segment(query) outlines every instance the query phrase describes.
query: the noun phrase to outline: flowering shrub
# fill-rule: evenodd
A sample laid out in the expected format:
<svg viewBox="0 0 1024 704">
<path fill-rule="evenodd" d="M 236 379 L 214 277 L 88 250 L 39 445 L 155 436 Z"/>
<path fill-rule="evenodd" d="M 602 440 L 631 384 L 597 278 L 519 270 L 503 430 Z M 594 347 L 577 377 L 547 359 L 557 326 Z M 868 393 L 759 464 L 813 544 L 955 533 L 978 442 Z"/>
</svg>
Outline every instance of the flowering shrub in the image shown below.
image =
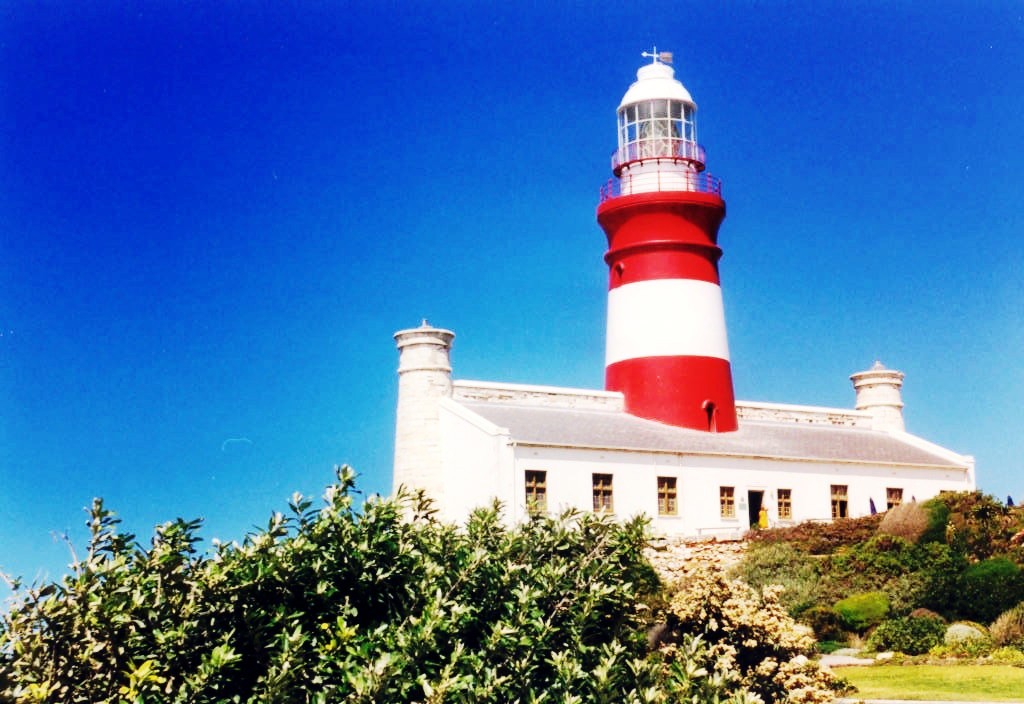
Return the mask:
<svg viewBox="0 0 1024 704">
<path fill-rule="evenodd" d="M 924 507 L 931 515 L 931 526 L 923 539 L 944 542 L 974 560 L 983 560 L 999 554 L 1013 555 L 1018 562 L 1024 559 L 1024 553 L 1012 545 L 1011 537 L 1024 527 L 1024 513 L 1019 509 L 1009 508 L 993 497 L 976 491 L 942 494 L 924 503 Z"/>
<path fill-rule="evenodd" d="M 738 683 L 767 702 L 787 702 L 802 704 L 831 701 L 836 690 L 843 689 L 837 680 L 805 657 L 813 652 L 815 642 L 810 628 L 794 621 L 780 602 L 778 587 L 766 587 L 759 592 L 739 580 L 730 579 L 722 570 L 708 566 L 693 571 L 670 599 L 668 645 L 662 649 L 671 662 L 675 645 L 684 636 L 699 636 L 709 644 L 708 655 L 714 657 L 717 667 L 737 678 Z"/>
</svg>

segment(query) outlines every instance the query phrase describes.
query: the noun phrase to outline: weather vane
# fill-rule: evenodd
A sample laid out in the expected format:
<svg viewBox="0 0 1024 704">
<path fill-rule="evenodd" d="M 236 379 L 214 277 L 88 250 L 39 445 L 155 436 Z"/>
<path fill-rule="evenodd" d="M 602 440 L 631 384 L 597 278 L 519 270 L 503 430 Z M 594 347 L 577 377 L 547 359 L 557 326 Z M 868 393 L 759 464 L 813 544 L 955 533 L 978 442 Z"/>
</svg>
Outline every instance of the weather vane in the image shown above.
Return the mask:
<svg viewBox="0 0 1024 704">
<path fill-rule="evenodd" d="M 642 52 L 642 57 L 647 58 L 652 58 L 652 63 L 658 63 L 660 62 L 666 64 L 671 65 L 673 61 L 673 56 L 672 52 L 658 52 L 655 44 L 653 48 L 652 52 Z"/>
</svg>

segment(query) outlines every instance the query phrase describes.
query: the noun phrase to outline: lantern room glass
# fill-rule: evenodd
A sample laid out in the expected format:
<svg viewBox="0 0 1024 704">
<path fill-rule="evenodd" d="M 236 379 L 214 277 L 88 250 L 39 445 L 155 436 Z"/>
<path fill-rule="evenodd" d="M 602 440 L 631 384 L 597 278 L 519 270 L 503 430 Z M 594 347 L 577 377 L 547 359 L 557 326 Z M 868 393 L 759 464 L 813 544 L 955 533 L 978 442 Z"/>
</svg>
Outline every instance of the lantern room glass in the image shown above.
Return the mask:
<svg viewBox="0 0 1024 704">
<path fill-rule="evenodd" d="M 655 99 L 624 106 L 619 112 L 619 147 L 622 161 L 626 162 L 643 158 L 686 156 L 694 152 L 685 143 L 696 144 L 697 140 L 694 105 L 682 101 Z"/>
</svg>

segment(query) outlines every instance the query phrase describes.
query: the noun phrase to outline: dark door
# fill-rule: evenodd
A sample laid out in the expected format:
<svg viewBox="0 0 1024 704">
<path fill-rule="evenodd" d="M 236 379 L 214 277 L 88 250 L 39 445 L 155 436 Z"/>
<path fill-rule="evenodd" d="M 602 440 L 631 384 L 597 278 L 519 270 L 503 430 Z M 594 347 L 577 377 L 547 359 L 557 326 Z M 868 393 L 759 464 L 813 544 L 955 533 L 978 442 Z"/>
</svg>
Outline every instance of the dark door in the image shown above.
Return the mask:
<svg viewBox="0 0 1024 704">
<path fill-rule="evenodd" d="M 757 528 L 759 525 L 759 516 L 763 503 L 764 491 L 748 491 L 748 510 L 749 524 L 750 528 Z"/>
</svg>

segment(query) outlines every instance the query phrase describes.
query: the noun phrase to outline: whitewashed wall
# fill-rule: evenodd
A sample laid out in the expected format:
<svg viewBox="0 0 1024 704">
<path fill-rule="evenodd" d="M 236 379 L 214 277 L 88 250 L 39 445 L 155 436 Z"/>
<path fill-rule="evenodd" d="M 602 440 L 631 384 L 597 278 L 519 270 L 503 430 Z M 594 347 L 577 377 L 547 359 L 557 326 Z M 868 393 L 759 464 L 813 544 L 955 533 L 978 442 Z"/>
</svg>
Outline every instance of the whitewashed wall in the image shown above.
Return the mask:
<svg viewBox="0 0 1024 704">
<path fill-rule="evenodd" d="M 436 498 L 442 518 L 462 522 L 472 510 L 490 504 L 496 497 L 508 505 L 515 493 L 514 459 L 507 431 L 494 425 L 449 399 L 439 401 L 439 420 L 444 489 Z"/>
<path fill-rule="evenodd" d="M 750 458 L 701 457 L 680 455 L 519 446 L 515 449 L 516 483 L 515 496 L 505 500 L 519 517 L 525 515 L 523 477 L 528 470 L 547 471 L 548 510 L 574 507 L 583 510 L 592 509 L 592 473 L 612 474 L 613 478 L 615 516 L 625 518 L 642 513 L 652 517 L 654 531 L 670 535 L 700 535 L 725 537 L 741 533 L 750 527 L 747 512 L 748 491 L 764 491 L 764 503 L 773 525 L 780 524 L 776 513 L 778 488 L 792 489 L 793 522 L 816 519 L 827 520 L 831 517 L 831 484 L 847 484 L 850 516 L 868 515 L 872 498 L 880 511 L 885 509 L 887 487 L 902 487 L 904 500 L 925 500 L 944 490 L 974 489 L 972 473 L 956 469 L 786 461 Z M 657 517 L 657 477 L 676 476 L 679 508 L 678 517 Z M 735 487 L 736 517 L 729 519 L 720 517 L 719 486 Z"/>
<path fill-rule="evenodd" d="M 621 519 L 641 514 L 651 517 L 654 531 L 668 535 L 735 537 L 750 528 L 747 499 L 749 491 L 762 491 L 772 526 L 781 524 L 777 514 L 778 488 L 792 489 L 793 522 L 831 519 L 831 484 L 847 484 L 850 517 L 868 515 L 872 498 L 878 510 L 885 510 L 887 487 L 902 488 L 904 501 L 927 499 L 944 490 L 960 491 L 974 488 L 973 461 L 910 435 L 903 439 L 949 457 L 955 461 L 968 461 L 968 469 L 779 460 L 775 459 L 683 455 L 668 453 L 580 449 L 515 444 L 507 432 L 450 399 L 440 399 L 438 410 L 444 488 L 436 497 L 442 518 L 455 521 L 464 521 L 470 511 L 498 499 L 506 506 L 509 521 L 522 520 L 527 514 L 525 502 L 525 471 L 546 471 L 548 511 L 555 512 L 571 507 L 586 511 L 592 510 L 592 474 L 612 474 L 615 515 Z M 678 516 L 662 517 L 657 515 L 657 477 L 677 477 Z M 734 486 L 736 518 L 720 517 L 719 487 Z"/>
</svg>

